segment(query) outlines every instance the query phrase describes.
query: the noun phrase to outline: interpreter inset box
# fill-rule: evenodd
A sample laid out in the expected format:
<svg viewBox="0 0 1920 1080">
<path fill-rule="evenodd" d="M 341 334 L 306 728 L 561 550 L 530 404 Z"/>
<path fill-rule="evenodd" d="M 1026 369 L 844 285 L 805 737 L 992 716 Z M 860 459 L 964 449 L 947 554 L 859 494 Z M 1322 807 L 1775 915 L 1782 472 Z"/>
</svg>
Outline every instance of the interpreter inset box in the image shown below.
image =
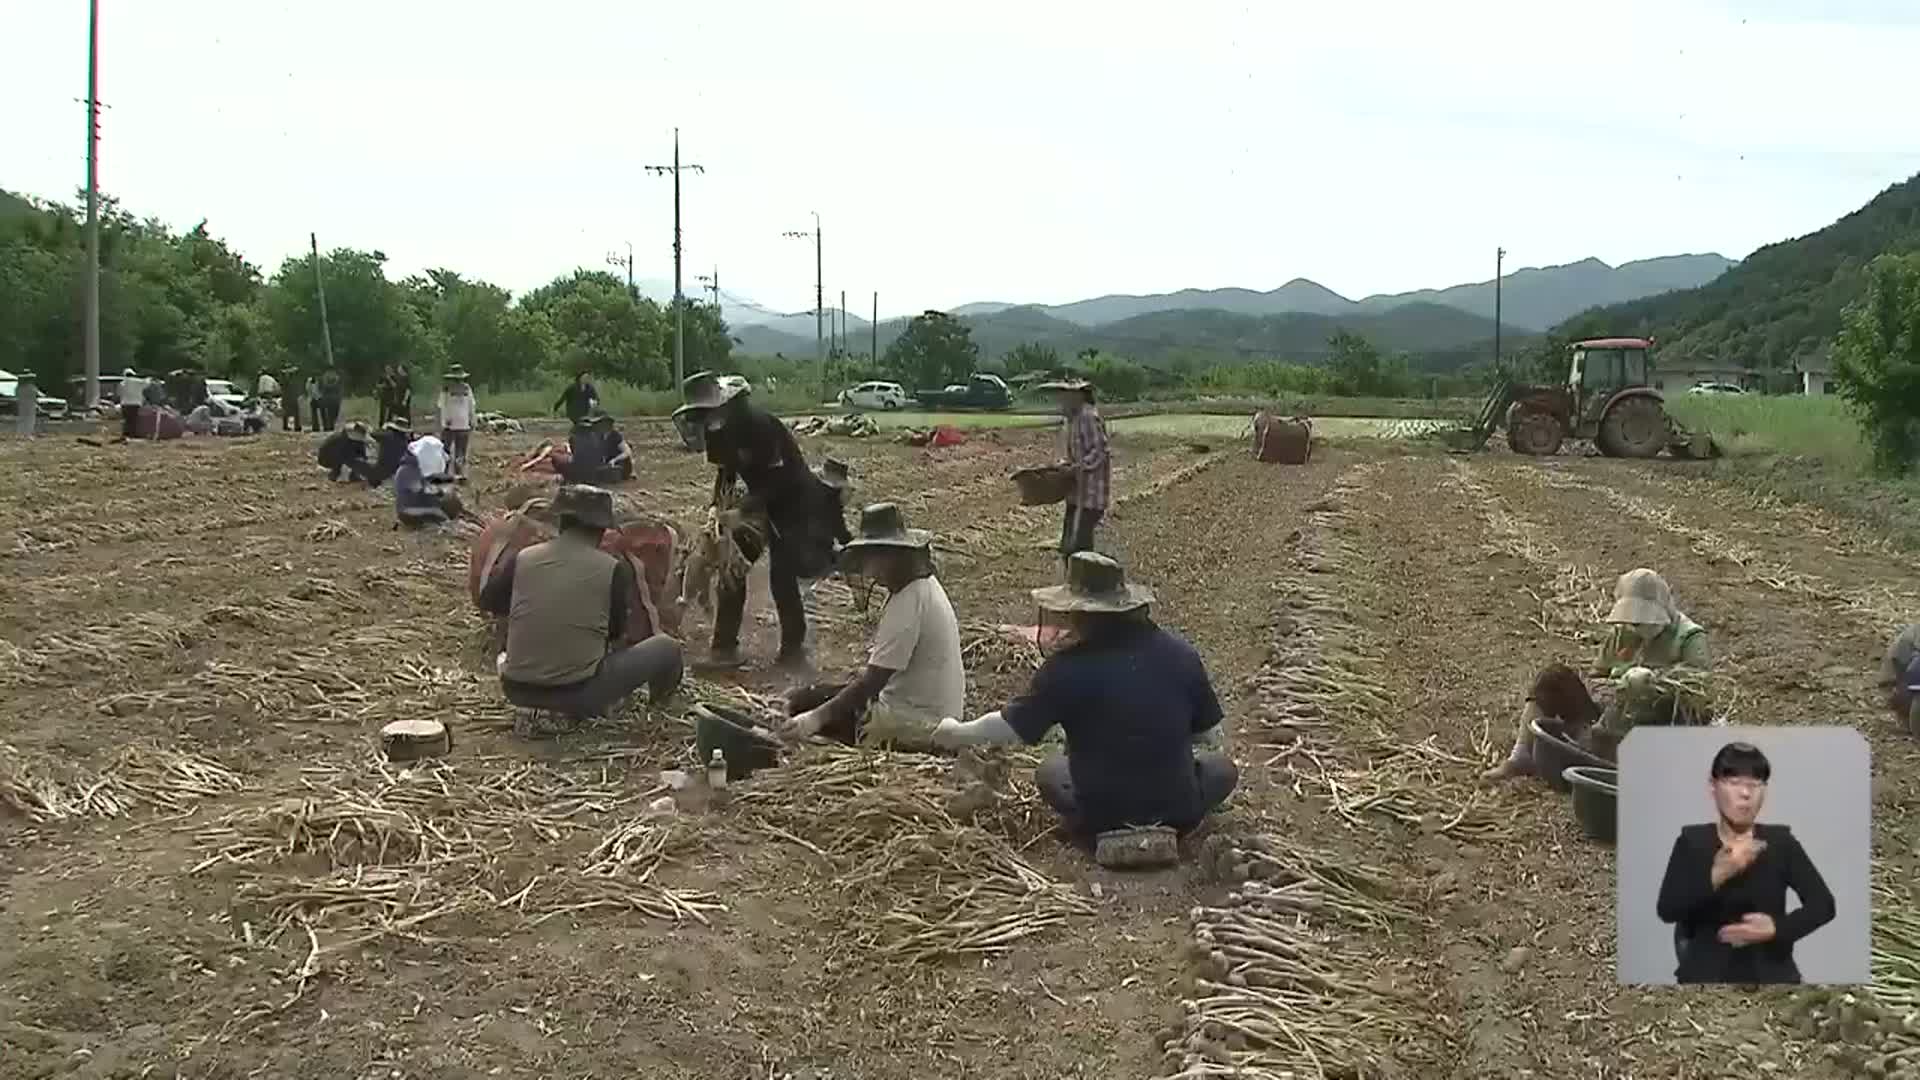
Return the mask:
<svg viewBox="0 0 1920 1080">
<path fill-rule="evenodd" d="M 1870 980 L 1871 765 L 1869 747 L 1860 732 L 1850 727 L 1708 727 L 1637 727 L 1618 749 L 1617 872 L 1617 977 L 1622 984 L 1864 984 Z"/>
</svg>

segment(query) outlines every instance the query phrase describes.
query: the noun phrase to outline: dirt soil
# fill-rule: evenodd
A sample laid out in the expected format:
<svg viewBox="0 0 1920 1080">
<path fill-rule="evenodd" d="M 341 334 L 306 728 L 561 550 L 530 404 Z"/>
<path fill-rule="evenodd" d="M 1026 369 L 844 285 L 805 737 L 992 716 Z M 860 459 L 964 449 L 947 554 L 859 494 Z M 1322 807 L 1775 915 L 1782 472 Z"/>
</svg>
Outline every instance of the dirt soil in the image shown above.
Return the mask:
<svg viewBox="0 0 1920 1080">
<path fill-rule="evenodd" d="M 981 810 L 942 801 L 967 785 L 945 758 L 823 749 L 746 783 L 727 804 L 654 813 L 663 768 L 693 768 L 688 703 L 779 692 L 790 682 L 764 666 L 555 739 L 518 739 L 492 675 L 488 630 L 464 592 L 470 530 L 396 531 L 389 494 L 325 480 L 310 436 L 278 436 L 95 448 L 64 437 L 0 445 L 0 970 L 0 1077 L 555 1077 L 1678 1077 L 1847 1075 L 1837 1051 L 1794 1026 L 1788 992 L 1688 994 L 1620 989 L 1613 981 L 1612 850 L 1584 841 L 1562 799 L 1533 784 L 1486 790 L 1476 778 L 1506 747 L 1525 687 L 1541 665 L 1590 654 L 1589 625 L 1615 574 L 1642 564 L 1661 568 L 1743 687 L 1735 722 L 1855 724 L 1873 741 L 1878 880 L 1913 905 L 1916 751 L 1875 709 L 1870 684 L 1881 647 L 1914 600 L 1885 540 L 1850 522 L 1744 497 L 1700 467 L 1485 455 L 1466 458 L 1389 445 L 1320 448 L 1309 467 L 1259 466 L 1232 445 L 1122 435 L 1104 547 L 1158 593 L 1155 616 L 1201 648 L 1225 704 L 1242 789 L 1174 871 L 1112 874 L 1057 838 L 1029 783 L 1035 752 L 1011 754 L 1012 778 Z M 853 465 L 852 505 L 890 498 L 938 537 L 940 570 L 969 638 L 969 710 L 996 708 L 1024 684 L 1033 660 L 991 630 L 1034 621 L 1027 589 L 1058 580 L 1058 509 L 1016 506 L 1008 472 L 1052 457 L 1049 432 L 1007 429 L 937 452 L 875 440 L 805 440 Z M 1330 883 L 1358 866 L 1391 884 L 1293 924 L 1306 989 L 1237 1008 L 1195 931 L 1241 900 L 1264 850 Z M 695 523 L 712 474 L 659 427 L 634 434 L 642 464 L 620 505 Z M 810 595 L 818 667 L 850 671 L 872 621 L 833 580 Z M 450 759 L 405 771 L 377 759 L 377 728 L 402 716 L 446 719 L 457 735 Z M 498 511 L 535 436 L 476 436 L 469 505 Z M 770 659 L 777 635 L 764 593 L 754 600 L 748 652 Z M 696 611 L 686 630 L 697 654 L 707 626 Z"/>
</svg>

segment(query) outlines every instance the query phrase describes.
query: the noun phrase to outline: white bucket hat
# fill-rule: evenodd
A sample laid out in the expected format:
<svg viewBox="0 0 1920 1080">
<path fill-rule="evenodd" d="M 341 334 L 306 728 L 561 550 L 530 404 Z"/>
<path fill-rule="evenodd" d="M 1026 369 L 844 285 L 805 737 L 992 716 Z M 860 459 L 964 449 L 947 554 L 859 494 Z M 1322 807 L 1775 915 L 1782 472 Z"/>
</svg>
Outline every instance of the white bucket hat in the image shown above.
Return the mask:
<svg viewBox="0 0 1920 1080">
<path fill-rule="evenodd" d="M 1606 621 L 1613 624 L 1667 625 L 1674 621 L 1675 613 L 1671 590 L 1663 578 L 1652 569 L 1638 568 L 1619 576 L 1614 591 L 1615 601 Z"/>
</svg>

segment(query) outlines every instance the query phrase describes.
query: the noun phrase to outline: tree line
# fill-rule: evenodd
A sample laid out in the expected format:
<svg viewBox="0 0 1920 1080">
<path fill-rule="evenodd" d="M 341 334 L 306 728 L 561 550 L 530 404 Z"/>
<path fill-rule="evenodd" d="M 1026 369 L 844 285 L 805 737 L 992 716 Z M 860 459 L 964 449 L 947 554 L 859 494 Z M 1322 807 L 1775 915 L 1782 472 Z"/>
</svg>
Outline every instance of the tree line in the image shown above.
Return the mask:
<svg viewBox="0 0 1920 1080">
<path fill-rule="evenodd" d="M 484 387 L 503 389 L 543 386 L 581 371 L 651 389 L 671 389 L 675 311 L 639 295 L 613 274 L 582 268 L 517 297 L 505 288 L 443 268 L 394 279 L 383 252 L 340 248 L 314 255 L 289 258 L 269 276 L 201 224 L 179 233 L 156 220 L 136 218 L 108 197 L 101 203 L 100 344 L 102 373 L 114 375 L 128 366 L 149 374 L 196 367 L 209 376 L 245 379 L 262 372 L 315 374 L 327 364 L 320 309 L 322 282 L 334 363 L 351 393 L 367 393 L 390 363 L 432 373 L 458 362 Z M 0 194 L 0 369 L 34 373 L 45 388 L 63 387 L 81 372 L 86 259 L 82 213 L 75 206 Z M 685 300 L 685 353 L 689 369 L 726 366 L 733 343 L 715 307 Z"/>
</svg>

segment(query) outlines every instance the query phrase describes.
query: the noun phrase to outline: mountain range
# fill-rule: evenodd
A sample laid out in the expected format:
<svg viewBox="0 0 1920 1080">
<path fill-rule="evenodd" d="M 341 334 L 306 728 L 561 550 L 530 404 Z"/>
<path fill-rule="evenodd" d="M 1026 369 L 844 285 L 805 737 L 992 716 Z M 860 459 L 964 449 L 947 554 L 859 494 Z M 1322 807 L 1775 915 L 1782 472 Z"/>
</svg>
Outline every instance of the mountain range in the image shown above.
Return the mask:
<svg viewBox="0 0 1920 1080">
<path fill-rule="evenodd" d="M 1267 292 L 1239 288 L 1193 289 L 1144 296 L 1112 295 L 1058 305 L 1020 305 L 998 302 L 967 303 L 950 311 L 969 325 L 985 356 L 995 355 L 1023 342 L 1046 343 L 1066 352 L 1095 347 L 1149 361 L 1182 351 L 1311 359 L 1324 353 L 1326 338 L 1339 328 L 1362 334 L 1387 348 L 1424 355 L 1452 353 L 1493 339 L 1493 280 L 1352 300 L 1310 280 L 1296 279 Z M 1502 277 L 1502 333 L 1517 344 L 1585 310 L 1701 285 L 1725 273 L 1735 262 L 1717 254 L 1689 254 L 1629 262 L 1615 268 L 1595 257 L 1559 266 L 1520 269 Z M 783 315 L 746 305 L 727 304 L 723 310 L 743 353 L 807 356 L 815 349 L 812 313 Z M 861 353 L 871 338 L 870 322 L 855 315 L 845 318 L 852 350 Z M 878 333 L 882 350 L 904 327 L 906 319 L 883 320 Z"/>
</svg>

